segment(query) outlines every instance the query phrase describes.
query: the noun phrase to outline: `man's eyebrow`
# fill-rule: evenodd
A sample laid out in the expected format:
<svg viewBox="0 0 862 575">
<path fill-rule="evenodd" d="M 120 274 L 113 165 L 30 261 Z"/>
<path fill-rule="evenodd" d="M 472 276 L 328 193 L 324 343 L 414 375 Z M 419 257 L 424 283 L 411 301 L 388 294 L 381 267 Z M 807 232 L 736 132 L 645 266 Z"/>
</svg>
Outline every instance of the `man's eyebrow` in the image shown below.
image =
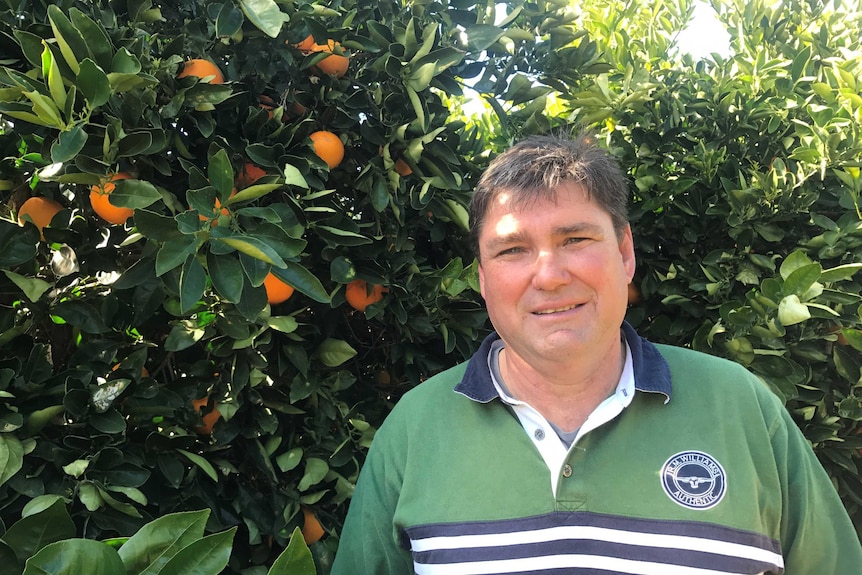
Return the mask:
<svg viewBox="0 0 862 575">
<path fill-rule="evenodd" d="M 501 246 L 522 242 L 525 240 L 525 234 L 521 231 L 515 231 L 504 235 L 498 235 L 488 240 L 486 247 L 487 250 L 493 251 Z"/>
<path fill-rule="evenodd" d="M 554 235 L 568 235 L 582 233 L 600 234 L 604 232 L 604 229 L 600 226 L 596 224 L 587 222 L 583 222 L 570 225 L 557 227 L 553 230 Z"/>
</svg>

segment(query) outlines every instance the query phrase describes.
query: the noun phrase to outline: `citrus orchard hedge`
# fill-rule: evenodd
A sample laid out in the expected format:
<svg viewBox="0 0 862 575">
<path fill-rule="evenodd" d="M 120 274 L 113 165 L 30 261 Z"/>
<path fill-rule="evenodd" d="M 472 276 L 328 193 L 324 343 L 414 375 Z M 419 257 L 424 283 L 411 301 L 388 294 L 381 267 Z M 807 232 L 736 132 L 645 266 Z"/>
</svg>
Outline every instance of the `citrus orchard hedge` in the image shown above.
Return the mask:
<svg viewBox="0 0 862 575">
<path fill-rule="evenodd" d="M 263 574 L 300 526 L 321 572 L 327 571 L 357 472 L 376 428 L 404 390 L 469 355 L 488 326 L 476 290 L 475 264 L 467 249 L 465 208 L 474 179 L 491 156 L 525 134 L 565 126 L 590 126 L 631 172 L 639 269 L 630 320 L 653 338 L 731 357 L 753 369 L 784 398 L 832 476 L 857 524 L 862 526 L 860 349 L 860 180 L 859 15 L 803 3 L 715 2 L 735 37 L 735 56 L 700 62 L 674 57 L 672 40 L 691 10 L 690 1 L 617 5 L 614 1 L 570 8 L 563 2 L 509 3 L 292 2 L 183 0 L 159 7 L 147 0 L 36 2 L 26 8 L 0 6 L 0 185 L 5 204 L 0 230 L 0 518 L 9 526 L 30 506 L 63 498 L 80 535 L 98 540 L 133 533 L 158 516 L 209 507 L 208 532 L 237 528 L 227 573 Z M 471 121 L 458 111 L 464 78 L 485 97 L 494 112 Z"/>
</svg>

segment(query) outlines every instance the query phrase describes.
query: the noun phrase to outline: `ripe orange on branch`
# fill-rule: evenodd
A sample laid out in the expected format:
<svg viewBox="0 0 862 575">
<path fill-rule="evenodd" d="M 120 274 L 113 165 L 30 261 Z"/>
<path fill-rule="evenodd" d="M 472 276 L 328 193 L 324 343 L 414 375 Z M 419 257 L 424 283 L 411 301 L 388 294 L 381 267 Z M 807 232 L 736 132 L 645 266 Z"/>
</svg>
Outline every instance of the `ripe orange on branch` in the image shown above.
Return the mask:
<svg viewBox="0 0 862 575">
<path fill-rule="evenodd" d="M 310 545 L 320 540 L 323 536 L 325 532 L 320 522 L 317 518 L 313 511 L 303 506 L 304 522 L 301 531 L 306 545 Z"/>
<path fill-rule="evenodd" d="M 213 409 L 202 417 L 203 424 L 195 428 L 196 432 L 201 435 L 207 435 L 211 434 L 216 423 L 221 416 L 221 414 L 218 408 L 218 404 L 214 401 Z M 192 401 L 192 405 L 198 413 L 208 404 L 208 397 L 204 397 Z"/>
<path fill-rule="evenodd" d="M 290 298 L 294 292 L 294 288 L 280 279 L 271 272 L 264 279 L 264 285 L 267 295 L 267 299 L 270 304 L 278 304 L 283 302 Z"/>
<path fill-rule="evenodd" d="M 368 306 L 381 301 L 384 293 L 389 290 L 380 285 L 372 284 L 370 294 L 366 280 L 356 279 L 347 284 L 345 294 L 346 301 L 355 309 L 364 312 Z"/>
<path fill-rule="evenodd" d="M 92 186 L 89 197 L 90 203 L 96 214 L 106 221 L 113 224 L 123 224 L 133 215 L 134 210 L 130 208 L 116 206 L 109 201 L 110 194 L 115 190 L 115 182 L 119 180 L 130 179 L 131 175 L 124 172 L 119 172 L 108 177 L 99 184 Z"/>
<path fill-rule="evenodd" d="M 316 154 L 327 163 L 330 169 L 337 167 L 342 162 L 345 152 L 344 146 L 339 137 L 335 134 L 328 131 L 323 130 L 314 132 L 310 135 L 313 145 L 313 149 Z"/>
<path fill-rule="evenodd" d="M 258 180 L 266 175 L 265 171 L 259 167 L 249 162 L 245 162 L 237 177 L 237 186 L 240 188 L 244 188 L 253 184 Z"/>
<path fill-rule="evenodd" d="M 222 207 L 220 200 L 216 197 L 214 205 L 214 210 L 215 216 L 211 222 L 211 226 L 217 226 L 219 217 L 224 216 L 226 217 L 230 215 L 230 212 L 227 207 Z M 208 217 L 202 214 L 199 214 L 199 218 L 201 221 L 205 221 L 209 219 Z M 235 187 L 231 192 L 230 197 L 233 197 L 237 192 Z"/>
<path fill-rule="evenodd" d="M 403 177 L 409 176 L 413 171 L 411 167 L 400 157 L 396 162 L 394 168 L 399 175 Z"/>
<path fill-rule="evenodd" d="M 224 84 L 224 76 L 220 69 L 213 63 L 205 59 L 191 59 L 184 63 L 183 67 L 177 75 L 177 79 L 189 76 L 194 76 L 211 84 Z"/>
<path fill-rule="evenodd" d="M 311 52 L 325 52 L 330 54 L 326 57 L 314 65 L 321 73 L 333 76 L 337 78 L 343 76 L 347 71 L 349 63 L 349 57 L 341 54 L 340 43 L 330 40 L 324 45 L 313 43 L 310 49 Z"/>
<path fill-rule="evenodd" d="M 313 35 L 309 35 L 299 43 L 295 44 L 294 46 L 301 51 L 306 53 L 311 51 L 312 47 L 315 45 L 315 41 Z"/>
<path fill-rule="evenodd" d="M 35 196 L 26 200 L 20 207 L 18 211 L 18 219 L 19 225 L 23 226 L 26 220 L 31 221 L 39 230 L 42 239 L 44 239 L 42 232 L 44 227 L 48 226 L 55 215 L 62 210 L 62 205 L 55 201 L 48 198 Z"/>
</svg>

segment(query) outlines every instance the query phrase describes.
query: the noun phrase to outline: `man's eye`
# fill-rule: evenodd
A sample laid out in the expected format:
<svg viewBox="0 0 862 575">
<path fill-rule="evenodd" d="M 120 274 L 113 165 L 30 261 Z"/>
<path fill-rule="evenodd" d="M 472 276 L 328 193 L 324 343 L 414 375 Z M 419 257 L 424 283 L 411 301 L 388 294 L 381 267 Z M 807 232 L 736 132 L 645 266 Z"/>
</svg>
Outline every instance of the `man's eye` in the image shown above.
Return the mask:
<svg viewBox="0 0 862 575">
<path fill-rule="evenodd" d="M 519 253 L 523 251 L 522 248 L 518 247 L 512 247 L 501 250 L 498 254 L 500 256 L 511 255 Z"/>
<path fill-rule="evenodd" d="M 580 243 L 584 241 L 588 238 L 580 237 L 570 237 L 565 240 L 566 245 L 567 244 L 575 244 Z"/>
</svg>

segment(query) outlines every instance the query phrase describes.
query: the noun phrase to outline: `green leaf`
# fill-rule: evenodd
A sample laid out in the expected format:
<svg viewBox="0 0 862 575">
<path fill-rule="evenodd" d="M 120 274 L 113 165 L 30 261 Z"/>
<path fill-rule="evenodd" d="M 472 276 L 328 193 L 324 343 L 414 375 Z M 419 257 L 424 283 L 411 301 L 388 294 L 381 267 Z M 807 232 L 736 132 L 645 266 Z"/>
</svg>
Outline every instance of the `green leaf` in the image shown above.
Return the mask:
<svg viewBox="0 0 862 575">
<path fill-rule="evenodd" d="M 181 273 L 179 282 L 180 286 L 180 309 L 182 313 L 186 313 L 194 307 L 202 297 L 206 288 L 206 273 L 203 267 L 195 255 L 189 255 L 184 264 Z"/>
<path fill-rule="evenodd" d="M 103 504 L 103 500 L 97 487 L 91 481 L 85 481 L 78 484 L 78 498 L 88 511 L 93 512 L 101 508 Z"/>
<path fill-rule="evenodd" d="M 851 346 L 858 351 L 862 351 L 862 331 L 855 329 L 849 328 L 845 328 L 840 332 Z"/>
<path fill-rule="evenodd" d="M 823 283 L 829 283 L 846 280 L 851 278 L 860 270 L 862 270 L 862 263 L 852 263 L 834 267 L 823 271 L 819 280 Z"/>
<path fill-rule="evenodd" d="M 469 49 L 472 51 L 481 51 L 486 49 L 496 42 L 499 38 L 505 34 L 505 31 L 496 26 L 481 24 L 479 25 L 469 26 L 465 31 L 467 36 Z"/>
<path fill-rule="evenodd" d="M 304 492 L 324 479 L 329 471 L 329 467 L 326 462 L 318 458 L 307 458 L 304 475 L 298 483 L 297 488 L 300 492 Z"/>
<path fill-rule="evenodd" d="M 168 351 L 180 351 L 189 348 L 202 338 L 206 331 L 191 322 L 179 322 L 173 326 L 165 341 L 165 349 Z"/>
<path fill-rule="evenodd" d="M 226 566 L 230 557 L 234 538 L 237 528 L 234 527 L 226 531 L 209 535 L 188 545 L 175 554 L 158 573 L 158 575 L 219 575 Z"/>
<path fill-rule="evenodd" d="M 178 229 L 178 221 L 174 218 L 146 210 L 140 209 L 135 212 L 135 224 L 138 231 L 147 238 L 163 243 L 173 241 L 179 239 L 182 235 Z"/>
<path fill-rule="evenodd" d="M 323 364 L 329 367 L 335 367 L 343 364 L 343 363 L 356 356 L 357 352 L 346 341 L 331 338 L 327 338 L 318 346 L 317 353 Z"/>
<path fill-rule="evenodd" d="M 37 252 L 37 246 L 39 239 L 38 231 L 32 226 L 23 229 L 15 223 L 0 218 L 0 244 L 4 247 L 0 252 L 0 267 L 11 267 L 29 261 L 34 258 Z"/>
<path fill-rule="evenodd" d="M 177 451 L 183 455 L 202 470 L 208 476 L 215 482 L 218 482 L 218 476 L 215 469 L 213 467 L 206 459 L 194 453 L 178 449 Z"/>
<path fill-rule="evenodd" d="M 821 273 L 821 267 L 819 263 L 813 263 L 798 267 L 788 274 L 784 282 L 783 292 L 788 295 L 793 294 L 800 296 L 804 296 L 820 277 Z"/>
<path fill-rule="evenodd" d="M 22 468 L 23 464 L 23 448 L 21 443 L 16 436 L 10 433 L 0 433 L 0 485 L 6 482 Z"/>
<path fill-rule="evenodd" d="M 163 244 L 160 248 L 156 258 L 156 275 L 161 276 L 171 270 L 183 264 L 189 256 L 196 253 L 197 241 L 194 236 L 181 236 L 177 239 Z"/>
<path fill-rule="evenodd" d="M 295 318 L 288 316 L 272 316 L 267 318 L 266 322 L 269 327 L 283 333 L 293 333 L 298 327 L 298 323 Z"/>
<path fill-rule="evenodd" d="M 247 187 L 230 197 L 225 203 L 225 205 L 229 205 L 246 202 L 259 198 L 283 186 L 282 184 L 255 184 Z"/>
<path fill-rule="evenodd" d="M 22 93 L 32 102 L 32 109 L 38 119 L 48 125 L 60 129 L 65 129 L 66 125 L 61 117 L 59 108 L 53 100 L 36 91 Z"/>
<path fill-rule="evenodd" d="M 223 38 L 229 38 L 240 31 L 244 20 L 242 11 L 238 9 L 231 3 L 225 3 L 219 11 L 218 15 L 215 20 L 215 32 L 218 37 Z"/>
<path fill-rule="evenodd" d="M 68 539 L 50 544 L 41 550 L 28 561 L 22 575 L 70 575 L 74 573 L 93 575 L 114 575 L 125 573 L 125 568 L 116 550 L 102 542 L 86 539 Z"/>
<path fill-rule="evenodd" d="M 266 243 L 253 236 L 247 235 L 236 235 L 232 236 L 219 238 L 212 238 L 211 241 L 225 244 L 256 259 L 263 261 L 275 266 L 284 267 L 286 264 L 276 251 Z"/>
<path fill-rule="evenodd" d="M 59 109 L 65 109 L 67 96 L 62 76 L 58 65 L 54 59 L 52 51 L 45 42 L 42 54 L 42 68 L 43 76 L 46 80 L 51 97 Z"/>
<path fill-rule="evenodd" d="M 76 157 L 83 148 L 87 141 L 88 135 L 84 130 L 83 125 L 80 124 L 67 131 L 61 132 L 58 138 L 51 146 L 51 158 L 54 163 L 64 163 Z"/>
<path fill-rule="evenodd" d="M 812 262 L 803 250 L 797 250 L 789 254 L 780 267 L 780 275 L 786 280 L 792 272 L 799 268 L 812 264 Z"/>
<path fill-rule="evenodd" d="M 43 48 L 43 39 L 38 35 L 19 29 L 13 29 L 13 35 L 18 42 L 26 59 L 34 68 L 38 68 L 42 65 L 41 56 Z"/>
<path fill-rule="evenodd" d="M 136 209 L 148 207 L 157 201 L 163 198 L 154 185 L 147 181 L 134 179 L 115 180 L 115 189 L 111 192 L 110 199 L 110 203 L 116 206 Z"/>
<path fill-rule="evenodd" d="M 78 88 L 84 96 L 91 108 L 99 107 L 107 103 L 111 95 L 111 86 L 107 75 L 92 59 L 86 58 L 81 63 L 80 69 L 77 75 L 76 84 Z"/>
<path fill-rule="evenodd" d="M 97 485 L 97 488 L 104 503 L 113 509 L 131 517 L 139 518 L 142 517 L 137 508 L 130 504 L 116 499 L 103 488 Z"/>
<path fill-rule="evenodd" d="M 166 564 L 182 549 L 200 539 L 203 535 L 210 510 L 206 509 L 198 511 L 184 512 L 168 514 L 146 524 L 124 543 L 118 553 L 125 566 L 125 571 L 119 571 L 131 575 L 158 575 Z"/>
<path fill-rule="evenodd" d="M 278 557 L 266 575 L 316 575 L 316 569 L 312 555 L 304 539 L 299 527 L 296 527 L 293 532 L 286 548 Z"/>
<path fill-rule="evenodd" d="M 297 467 L 301 461 L 303 456 L 303 449 L 300 447 L 296 447 L 276 457 L 276 463 L 283 474 Z"/>
<path fill-rule="evenodd" d="M 778 314 L 778 318 L 782 325 L 787 326 L 797 324 L 808 320 L 811 316 L 807 306 L 801 302 L 797 295 L 792 294 L 783 298 L 779 304 Z"/>
<path fill-rule="evenodd" d="M 49 507 L 37 513 L 24 517 L 12 525 L 1 538 L 15 551 L 17 556 L 22 563 L 45 546 L 57 541 L 74 537 L 76 533 L 76 528 L 62 500 L 58 500 Z"/>
<path fill-rule="evenodd" d="M 29 278 L 10 271 L 4 270 L 5 275 L 19 288 L 23 291 L 26 297 L 32 302 L 37 302 L 45 292 L 51 288 L 52 284 L 38 278 Z"/>
<path fill-rule="evenodd" d="M 272 38 L 276 38 L 279 34 L 284 23 L 289 21 L 289 16 L 281 11 L 277 3 L 273 0 L 240 0 L 240 5 L 247 18 L 259 29 Z"/>
<path fill-rule="evenodd" d="M 284 166 L 285 184 L 300 187 L 304 189 L 309 189 L 309 185 L 302 174 L 301 170 L 290 164 Z"/>
<path fill-rule="evenodd" d="M 48 6 L 47 14 L 58 45 L 63 56 L 73 73 L 77 74 L 80 69 L 80 62 L 89 55 L 84 39 L 79 31 L 75 28 L 59 6 L 52 4 Z"/>
<path fill-rule="evenodd" d="M 219 197 L 226 201 L 230 195 L 234 187 L 234 173 L 227 152 L 223 149 L 219 149 L 216 153 L 210 156 L 208 167 L 208 176 L 210 183 L 216 190 Z"/>
<path fill-rule="evenodd" d="M 331 298 L 318 278 L 300 264 L 289 261 L 285 263 L 286 267 L 282 268 L 273 267 L 271 272 L 279 278 L 292 286 L 305 295 L 320 303 L 330 303 Z"/>
<path fill-rule="evenodd" d="M 78 8 L 72 7 L 69 11 L 70 18 L 73 25 L 81 33 L 82 37 L 86 39 L 86 46 L 95 63 L 104 70 L 110 68 L 114 52 L 114 48 L 105 28 L 91 19 Z"/>
<path fill-rule="evenodd" d="M 209 252 L 207 255 L 207 266 L 213 287 L 224 300 L 233 303 L 239 302 L 242 294 L 243 280 L 243 272 L 240 262 L 232 255 L 225 255 L 221 256 Z"/>
<path fill-rule="evenodd" d="M 73 300 L 67 300 L 59 303 L 52 308 L 51 315 L 61 318 L 67 323 L 80 329 L 86 333 L 98 334 L 110 331 L 110 329 L 106 323 L 102 313 L 91 303 L 87 301 Z"/>
</svg>

